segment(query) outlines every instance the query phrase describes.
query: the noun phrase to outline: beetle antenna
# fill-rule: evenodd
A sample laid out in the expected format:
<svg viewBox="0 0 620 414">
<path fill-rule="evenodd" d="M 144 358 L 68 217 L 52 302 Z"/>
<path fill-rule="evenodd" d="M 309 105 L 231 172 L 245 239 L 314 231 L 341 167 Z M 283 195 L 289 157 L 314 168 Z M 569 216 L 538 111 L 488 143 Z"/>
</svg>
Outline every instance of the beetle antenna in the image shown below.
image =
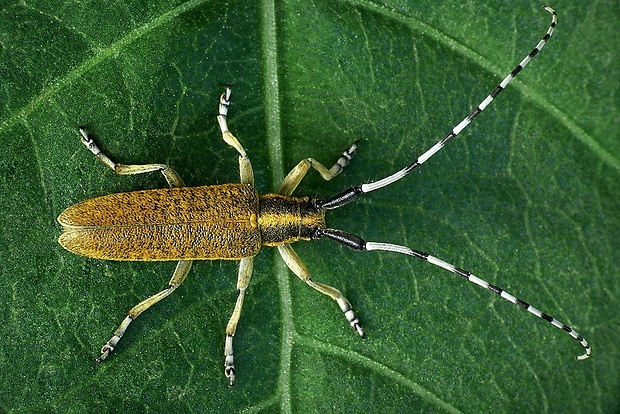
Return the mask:
<svg viewBox="0 0 620 414">
<path fill-rule="evenodd" d="M 573 338 L 579 342 L 586 352 L 575 359 L 579 360 L 583 360 L 587 358 L 591 355 L 591 348 L 587 341 L 571 327 L 545 313 L 540 311 L 528 303 L 516 297 L 502 289 L 479 278 L 468 271 L 464 270 L 422 251 L 414 250 L 404 246 L 394 244 L 373 242 L 367 242 L 358 236 L 350 234 L 340 230 L 330 229 L 319 229 L 315 235 L 317 237 L 326 237 L 360 251 L 389 251 L 403 254 L 417 258 L 442 268 L 498 295 L 502 298 L 526 310 L 532 314 L 548 322 L 557 328 L 566 332 Z"/>
<path fill-rule="evenodd" d="M 413 162 L 400 170 L 384 178 L 358 186 L 350 188 L 331 198 L 326 200 L 316 200 L 316 207 L 322 209 L 332 209 L 337 208 L 349 203 L 359 196 L 374 191 L 392 184 L 406 176 L 413 170 L 421 165 L 439 151 L 448 143 L 456 137 L 496 98 L 517 75 L 538 53 L 544 46 L 553 33 L 554 29 L 557 24 L 557 15 L 554 9 L 548 6 L 544 6 L 545 10 L 552 14 L 552 21 L 546 33 L 534 48 L 500 83 L 476 108 L 447 134 L 433 146 L 421 155 Z"/>
</svg>

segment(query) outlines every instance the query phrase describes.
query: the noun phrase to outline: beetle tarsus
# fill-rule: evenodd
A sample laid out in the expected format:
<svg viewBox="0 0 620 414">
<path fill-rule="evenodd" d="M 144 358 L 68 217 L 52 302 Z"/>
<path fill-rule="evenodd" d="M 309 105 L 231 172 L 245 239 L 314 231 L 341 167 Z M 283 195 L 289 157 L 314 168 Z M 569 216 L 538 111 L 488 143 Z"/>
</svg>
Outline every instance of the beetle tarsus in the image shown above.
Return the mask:
<svg viewBox="0 0 620 414">
<path fill-rule="evenodd" d="M 365 339 L 365 334 L 362 327 L 360 320 L 352 309 L 350 309 L 345 315 L 349 321 L 351 327 L 353 331 L 357 332 L 361 338 Z"/>
<path fill-rule="evenodd" d="M 348 300 L 342 296 L 336 299 L 336 301 L 345 316 L 351 327 L 353 331 L 357 332 L 361 338 L 365 338 L 365 335 L 359 319 Z"/>
<path fill-rule="evenodd" d="M 235 371 L 234 367 L 227 367 L 225 373 L 227 378 L 229 378 L 229 387 L 233 387 L 235 383 Z"/>
<path fill-rule="evenodd" d="M 229 387 L 234 386 L 235 378 L 235 372 L 233 350 L 233 344 L 232 346 L 233 339 L 233 335 L 227 335 L 225 345 L 225 370 L 224 372 L 226 377 L 229 378 Z"/>
<path fill-rule="evenodd" d="M 95 362 L 100 363 L 106 359 L 107 357 L 114 349 L 113 347 L 107 344 L 102 348 L 101 353 L 102 355 L 97 358 Z"/>
</svg>

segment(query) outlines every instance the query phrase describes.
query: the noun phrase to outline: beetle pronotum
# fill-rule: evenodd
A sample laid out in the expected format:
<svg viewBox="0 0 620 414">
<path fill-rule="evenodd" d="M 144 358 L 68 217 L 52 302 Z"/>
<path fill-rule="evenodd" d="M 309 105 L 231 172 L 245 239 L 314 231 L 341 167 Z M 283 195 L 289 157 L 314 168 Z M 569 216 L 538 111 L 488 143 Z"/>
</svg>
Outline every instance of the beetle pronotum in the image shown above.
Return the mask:
<svg viewBox="0 0 620 414">
<path fill-rule="evenodd" d="M 148 308 L 169 295 L 184 281 L 194 260 L 240 260 L 237 285 L 238 298 L 226 329 L 225 346 L 225 374 L 232 386 L 235 380 L 233 341 L 253 267 L 253 258 L 263 246 L 276 246 L 289 269 L 311 287 L 335 300 L 354 331 L 364 338 L 362 326 L 349 301 L 335 288 L 313 281 L 308 270 L 290 246 L 295 241 L 316 239 L 325 237 L 360 251 L 382 250 L 399 253 L 425 260 L 495 293 L 566 332 L 584 347 L 585 353 L 576 359 L 581 360 L 590 356 L 591 348 L 586 340 L 573 329 L 496 286 L 429 254 L 399 245 L 366 241 L 356 235 L 326 227 L 325 212 L 346 205 L 362 195 L 385 187 L 401 179 L 436 153 L 459 134 L 474 118 L 478 116 L 543 47 L 552 34 L 557 22 L 556 11 L 545 6 L 545 10 L 552 14 L 552 22 L 545 35 L 534 48 L 469 115 L 433 146 L 406 167 L 384 178 L 350 188 L 328 199 L 299 198 L 290 196 L 312 166 L 326 180 L 330 180 L 341 172 L 355 153 L 356 143 L 347 149 L 329 170 L 311 157 L 304 159 L 286 176 L 277 194 L 260 195 L 255 191 L 252 166 L 244 148 L 228 129 L 227 116 L 232 90 L 229 85 L 220 97 L 218 121 L 224 141 L 239 152 L 240 183 L 186 188 L 182 179 L 171 167 L 162 164 L 128 165 L 116 163 L 103 154 L 84 129 L 80 128 L 83 144 L 104 164 L 118 174 L 129 175 L 158 171 L 163 174 L 171 188 L 112 194 L 84 201 L 67 208 L 57 219 L 64 229 L 58 242 L 69 251 L 92 258 L 131 261 L 179 261 L 167 288 L 141 302 L 130 310 L 112 337 L 103 347 L 97 361 L 101 362 L 112 352 L 132 321 Z"/>
</svg>

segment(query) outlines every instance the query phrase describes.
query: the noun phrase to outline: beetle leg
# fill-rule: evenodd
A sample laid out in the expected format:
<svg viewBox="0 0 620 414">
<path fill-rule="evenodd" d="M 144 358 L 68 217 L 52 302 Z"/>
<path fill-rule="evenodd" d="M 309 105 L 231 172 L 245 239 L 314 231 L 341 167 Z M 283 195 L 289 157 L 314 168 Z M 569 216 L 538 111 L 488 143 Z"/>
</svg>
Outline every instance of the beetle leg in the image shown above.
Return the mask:
<svg viewBox="0 0 620 414">
<path fill-rule="evenodd" d="M 313 281 L 308 270 L 297 254 L 294 251 L 290 245 L 285 244 L 277 246 L 282 258 L 289 268 L 294 273 L 307 284 L 316 290 L 330 297 L 335 300 L 344 314 L 352 329 L 358 333 L 364 339 L 364 333 L 361 324 L 349 301 L 344 297 L 340 291 L 332 287 Z"/>
<path fill-rule="evenodd" d="M 128 314 L 117 329 L 112 337 L 101 349 L 101 356 L 97 360 L 99 363 L 106 359 L 108 355 L 112 352 L 132 321 L 136 319 L 140 314 L 153 305 L 168 296 L 178 287 L 183 283 L 192 265 L 192 261 L 182 260 L 178 262 L 172 277 L 169 282 L 168 288 L 152 296 L 141 302 L 129 310 Z"/>
<path fill-rule="evenodd" d="M 342 172 L 344 168 L 350 161 L 354 155 L 357 147 L 358 141 L 355 141 L 352 145 L 345 150 L 337 161 L 329 170 L 324 166 L 313 158 L 306 158 L 299 162 L 289 173 L 283 181 L 281 185 L 278 193 L 284 195 L 290 196 L 307 173 L 310 167 L 314 168 L 327 182 Z"/>
<path fill-rule="evenodd" d="M 153 164 L 131 165 L 122 164 L 114 162 L 101 151 L 93 140 L 88 135 L 84 128 L 80 126 L 79 130 L 82 136 L 81 141 L 97 158 L 101 162 L 110 168 L 116 173 L 120 175 L 132 175 L 158 171 L 160 171 L 171 187 L 181 187 L 186 186 L 181 178 L 172 168 L 165 164 Z"/>
<path fill-rule="evenodd" d="M 225 359 L 225 374 L 228 379 L 229 377 L 229 386 L 233 386 L 235 379 L 235 372 L 233 352 L 233 339 L 241 313 L 246 290 L 249 284 L 253 268 L 253 258 L 241 258 L 238 276 L 237 287 L 239 294 L 231 317 L 227 325 L 226 330 L 225 349 L 224 353 Z"/>
<path fill-rule="evenodd" d="M 231 86 L 227 84 L 225 92 L 220 96 L 219 111 L 217 118 L 222 134 L 222 138 L 227 144 L 236 149 L 239 154 L 239 162 L 241 183 L 254 186 L 254 178 L 251 163 L 244 148 L 238 140 L 229 130 L 227 124 L 227 120 L 228 108 L 230 104 Z"/>
</svg>

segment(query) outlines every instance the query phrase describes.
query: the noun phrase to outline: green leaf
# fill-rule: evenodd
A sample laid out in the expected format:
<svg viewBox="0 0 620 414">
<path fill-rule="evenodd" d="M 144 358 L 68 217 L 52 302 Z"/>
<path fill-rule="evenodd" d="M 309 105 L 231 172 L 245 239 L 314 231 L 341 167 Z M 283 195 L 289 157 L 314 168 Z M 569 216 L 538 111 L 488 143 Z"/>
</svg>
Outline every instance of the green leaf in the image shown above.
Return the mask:
<svg viewBox="0 0 620 414">
<path fill-rule="evenodd" d="M 0 14 L 0 194 L 3 204 L 1 239 L 0 408 L 7 412 L 425 412 L 614 412 L 619 409 L 620 371 L 620 274 L 617 257 L 620 226 L 619 78 L 620 10 L 617 2 L 556 1 L 559 24 L 547 46 L 511 85 L 457 139 L 403 181 L 328 214 L 328 224 L 371 240 L 402 244 L 431 253 L 501 287 L 577 329 L 593 346 L 593 357 L 580 363 L 573 360 L 583 349 L 565 333 L 492 294 L 430 264 L 386 252 L 357 253 L 328 241 L 298 243 L 295 248 L 317 281 L 337 287 L 348 297 L 365 325 L 366 341 L 351 333 L 336 305 L 295 278 L 270 247 L 259 253 L 235 340 L 237 385 L 230 390 L 223 375 L 224 330 L 235 301 L 236 263 L 197 262 L 182 287 L 134 322 L 110 358 L 98 366 L 94 358 L 131 306 L 165 287 L 175 263 L 105 262 L 74 256 L 55 243 L 61 229 L 54 218 L 72 203 L 106 193 L 166 186 L 160 175 L 121 177 L 102 166 L 80 143 L 77 125 L 85 125 L 109 156 L 123 163 L 169 163 L 190 186 L 238 181 L 236 153 L 221 140 L 216 120 L 218 98 L 226 82 L 234 85 L 229 125 L 252 159 L 259 192 L 275 191 L 284 175 L 303 157 L 313 157 L 329 166 L 352 141 L 361 139 L 357 157 L 340 177 L 326 183 L 312 170 L 296 193 L 327 198 L 346 187 L 380 178 L 411 162 L 470 112 L 540 39 L 551 19 L 537 3 L 504 1 L 266 2 L 239 1 L 115 2 L 105 7 L 92 2 L 32 2 L 4 2 Z"/>
</svg>

